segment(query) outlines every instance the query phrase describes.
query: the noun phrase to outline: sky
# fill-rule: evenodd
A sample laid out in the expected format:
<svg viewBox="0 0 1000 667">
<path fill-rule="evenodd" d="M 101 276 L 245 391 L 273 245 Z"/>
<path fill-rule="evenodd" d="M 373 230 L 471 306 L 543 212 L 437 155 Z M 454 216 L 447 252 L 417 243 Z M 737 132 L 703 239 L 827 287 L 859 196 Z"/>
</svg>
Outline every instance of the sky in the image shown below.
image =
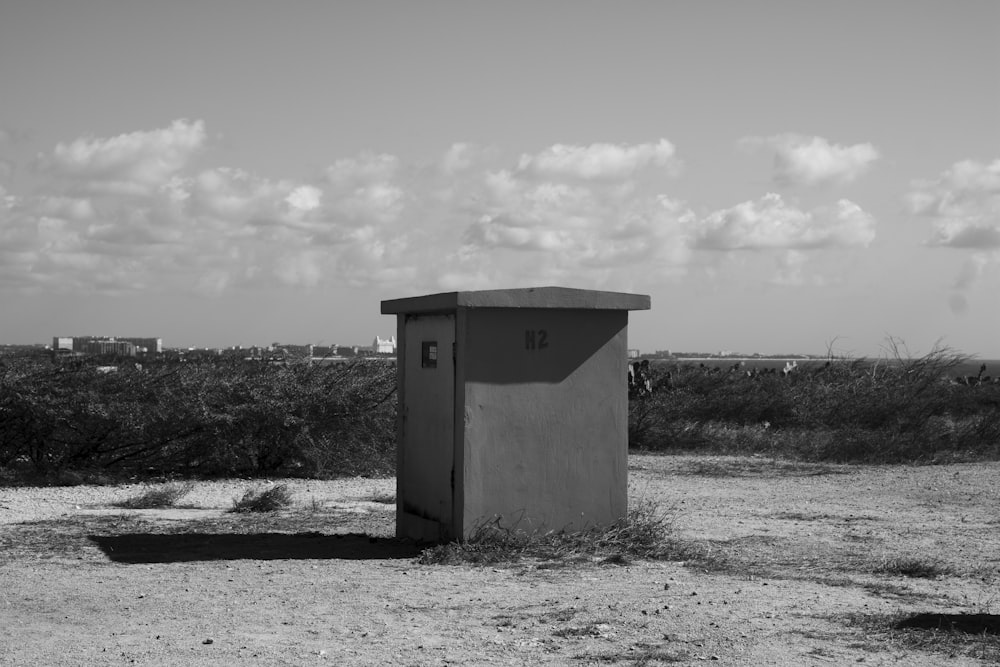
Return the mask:
<svg viewBox="0 0 1000 667">
<path fill-rule="evenodd" d="M 395 333 L 395 317 L 380 315 L 381 300 L 441 292 L 555 285 L 651 295 L 652 309 L 629 314 L 629 346 L 644 350 L 881 356 L 892 338 L 915 356 L 941 346 L 985 359 L 1000 357 L 1000 3 L 990 0 L 657 2 L 306 1 L 208 0 L 201 2 L 14 0 L 0 4 L 0 343 L 47 343 L 56 335 L 160 336 L 167 347 L 219 347 L 275 343 L 364 344 Z"/>
</svg>

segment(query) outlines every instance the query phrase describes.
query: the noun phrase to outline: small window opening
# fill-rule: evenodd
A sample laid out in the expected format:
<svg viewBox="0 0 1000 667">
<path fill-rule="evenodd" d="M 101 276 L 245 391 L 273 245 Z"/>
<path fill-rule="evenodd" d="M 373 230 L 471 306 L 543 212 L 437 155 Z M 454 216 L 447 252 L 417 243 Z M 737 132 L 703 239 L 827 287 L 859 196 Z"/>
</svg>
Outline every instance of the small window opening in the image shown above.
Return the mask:
<svg viewBox="0 0 1000 667">
<path fill-rule="evenodd" d="M 422 341 L 422 351 L 421 366 L 424 368 L 437 368 L 438 350 L 437 341 Z"/>
</svg>

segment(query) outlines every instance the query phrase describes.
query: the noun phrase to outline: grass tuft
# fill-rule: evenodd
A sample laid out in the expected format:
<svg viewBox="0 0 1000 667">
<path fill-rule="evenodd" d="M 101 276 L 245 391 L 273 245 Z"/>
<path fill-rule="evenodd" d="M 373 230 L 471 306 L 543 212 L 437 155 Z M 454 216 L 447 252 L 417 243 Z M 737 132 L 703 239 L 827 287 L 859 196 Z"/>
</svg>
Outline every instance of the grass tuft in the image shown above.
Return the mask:
<svg viewBox="0 0 1000 667">
<path fill-rule="evenodd" d="M 913 578 L 935 579 L 942 576 L 946 576 L 954 573 L 954 568 L 938 559 L 917 556 L 913 557 L 889 558 L 883 560 L 875 569 L 875 573 L 902 576 Z"/>
<path fill-rule="evenodd" d="M 396 496 L 395 492 L 379 492 L 377 491 L 362 499 L 372 502 L 383 504 L 392 505 L 396 503 Z"/>
<path fill-rule="evenodd" d="M 689 557 L 689 550 L 675 539 L 672 517 L 651 502 L 640 502 L 630 510 L 625 518 L 607 527 L 598 527 L 576 531 L 552 531 L 534 534 L 514 527 L 501 527 L 499 519 L 485 523 L 476 528 L 467 540 L 438 545 L 424 550 L 419 559 L 422 564 L 485 564 L 514 563 L 527 559 L 543 560 L 550 567 L 554 565 L 596 561 L 610 565 L 626 565 L 633 560 L 660 560 Z"/>
<path fill-rule="evenodd" d="M 190 493 L 195 486 L 192 482 L 184 483 L 171 483 L 149 488 L 114 505 L 119 507 L 131 509 L 161 509 L 175 506 L 178 501 Z"/>
<path fill-rule="evenodd" d="M 688 652 L 653 646 L 644 646 L 640 645 L 634 650 L 630 649 L 626 652 L 605 653 L 596 655 L 590 654 L 579 657 L 590 662 L 594 661 L 612 664 L 626 663 L 635 667 L 643 667 L 675 663 L 691 663 L 692 657 Z"/>
<path fill-rule="evenodd" d="M 933 613 L 903 614 L 897 613 L 885 615 L 848 615 L 845 619 L 848 624 L 860 628 L 864 633 L 867 641 L 859 646 L 878 652 L 884 651 L 886 645 L 903 649 L 930 652 L 953 658 L 960 656 L 981 660 L 986 664 L 1000 664 L 1000 616 L 988 614 L 943 614 Z"/>
<path fill-rule="evenodd" d="M 235 513 L 248 513 L 253 512 L 257 513 L 272 512 L 287 508 L 292 505 L 292 494 L 286 484 L 279 484 L 260 490 L 248 489 L 240 499 L 234 499 L 231 511 Z"/>
</svg>

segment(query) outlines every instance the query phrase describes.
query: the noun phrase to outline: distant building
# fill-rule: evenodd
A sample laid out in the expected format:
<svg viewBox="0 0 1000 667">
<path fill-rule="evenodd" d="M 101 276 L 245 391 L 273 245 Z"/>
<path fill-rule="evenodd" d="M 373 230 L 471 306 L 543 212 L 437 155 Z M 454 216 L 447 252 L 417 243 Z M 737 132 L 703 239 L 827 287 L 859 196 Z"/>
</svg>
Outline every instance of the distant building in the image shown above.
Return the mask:
<svg viewBox="0 0 1000 667">
<path fill-rule="evenodd" d="M 162 338 L 116 337 L 80 336 L 76 337 L 53 337 L 52 350 L 57 353 L 63 351 L 85 354 L 111 354 L 123 356 L 134 356 L 138 354 L 157 354 L 162 353 Z"/>
<path fill-rule="evenodd" d="M 70 337 L 53 337 L 52 350 L 57 351 L 63 350 L 68 351 L 73 351 L 74 347 L 74 339 Z"/>
<path fill-rule="evenodd" d="M 396 354 L 397 348 L 397 342 L 395 336 L 391 336 L 387 339 L 383 339 L 377 336 L 376 337 L 372 346 L 374 352 L 378 354 Z"/>
<path fill-rule="evenodd" d="M 325 358 L 334 356 L 336 353 L 334 346 L 320 345 L 314 345 L 312 351 L 312 357 L 317 358 Z"/>
<path fill-rule="evenodd" d="M 119 356 L 135 356 L 137 349 L 135 344 L 125 340 L 107 339 L 93 339 L 85 343 L 82 351 L 86 354 L 110 355 Z"/>
<path fill-rule="evenodd" d="M 357 355 L 359 347 L 355 346 L 347 346 L 334 344 L 329 346 L 314 346 L 312 356 L 316 358 L 351 357 Z"/>
<path fill-rule="evenodd" d="M 314 346 L 311 344 L 302 345 L 282 344 L 276 343 L 271 346 L 272 356 L 280 356 L 284 358 L 311 358 L 314 354 Z"/>
</svg>

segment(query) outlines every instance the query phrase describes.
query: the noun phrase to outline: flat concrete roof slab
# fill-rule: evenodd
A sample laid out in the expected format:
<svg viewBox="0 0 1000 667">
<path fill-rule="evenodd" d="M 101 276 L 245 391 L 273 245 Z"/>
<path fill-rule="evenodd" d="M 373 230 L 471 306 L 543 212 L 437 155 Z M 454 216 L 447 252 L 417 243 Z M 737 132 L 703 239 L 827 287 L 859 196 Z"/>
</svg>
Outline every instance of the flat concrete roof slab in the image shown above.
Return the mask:
<svg viewBox="0 0 1000 667">
<path fill-rule="evenodd" d="M 648 310 L 652 306 L 648 295 L 547 286 L 543 287 L 472 291 L 458 291 L 381 301 L 381 314 L 393 314 L 450 312 L 462 308 L 536 308 L 559 309 L 626 310 Z"/>
</svg>

